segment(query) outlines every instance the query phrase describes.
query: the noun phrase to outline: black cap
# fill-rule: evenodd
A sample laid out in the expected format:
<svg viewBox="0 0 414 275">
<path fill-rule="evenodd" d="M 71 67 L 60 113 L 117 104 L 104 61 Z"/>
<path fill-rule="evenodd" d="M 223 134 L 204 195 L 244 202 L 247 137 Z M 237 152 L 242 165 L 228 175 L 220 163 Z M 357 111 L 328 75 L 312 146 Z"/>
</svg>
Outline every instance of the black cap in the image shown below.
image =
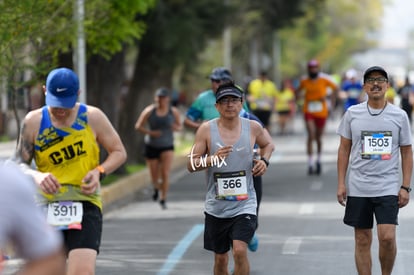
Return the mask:
<svg viewBox="0 0 414 275">
<path fill-rule="evenodd" d="M 382 67 L 378 66 L 371 66 L 373 67 L 369 67 L 364 73 L 363 77 L 364 83 L 366 80 L 372 72 L 378 72 L 388 80 L 388 75 L 387 73 Z"/>
<path fill-rule="evenodd" d="M 242 90 L 238 88 L 238 87 L 231 83 L 229 84 L 220 85 L 216 92 L 216 102 L 217 102 L 222 98 L 226 96 L 231 96 L 235 97 L 242 98 Z"/>
<path fill-rule="evenodd" d="M 212 70 L 212 72 L 209 77 L 212 80 L 232 80 L 232 76 L 230 72 L 227 68 L 221 67 L 217 67 Z"/>
</svg>

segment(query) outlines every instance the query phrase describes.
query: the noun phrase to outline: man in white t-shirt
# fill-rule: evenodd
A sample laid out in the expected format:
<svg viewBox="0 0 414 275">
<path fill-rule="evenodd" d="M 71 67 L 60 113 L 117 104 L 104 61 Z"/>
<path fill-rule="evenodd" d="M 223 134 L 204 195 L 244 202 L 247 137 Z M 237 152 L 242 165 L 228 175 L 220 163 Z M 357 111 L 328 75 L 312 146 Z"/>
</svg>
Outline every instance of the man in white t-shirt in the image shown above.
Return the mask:
<svg viewBox="0 0 414 275">
<path fill-rule="evenodd" d="M 11 248 L 16 257 L 25 261 L 18 274 L 57 275 L 64 275 L 66 271 L 65 257 L 61 235 L 47 224 L 45 216 L 41 210 L 35 203 L 35 184 L 30 177 L 22 173 L 19 167 L 11 162 L 0 164 L 0 174 L 2 178 L 0 185 L 0 250 L 4 252 Z M 0 273 L 7 261 L 3 262 L 4 256 L 0 260 Z"/>
<path fill-rule="evenodd" d="M 375 216 L 379 243 L 379 257 L 381 264 L 382 275 L 391 274 L 396 256 L 396 230 L 399 208 L 408 205 L 413 162 L 411 129 L 407 115 L 403 110 L 396 106 L 387 102 L 385 95 L 389 85 L 387 72 L 382 67 L 376 66 L 367 69 L 364 74 L 363 81 L 363 88 L 368 97 L 367 101 L 351 106 L 344 115 L 337 130 L 340 137 L 337 166 L 338 172 L 338 180 L 337 201 L 345 207 L 344 223 L 355 228 L 355 258 L 358 274 L 371 274 L 372 261 L 371 256 L 372 230 Z M 400 175 L 400 155 L 401 159 L 402 177 Z M 347 171 L 349 174 L 346 182 Z"/>
</svg>

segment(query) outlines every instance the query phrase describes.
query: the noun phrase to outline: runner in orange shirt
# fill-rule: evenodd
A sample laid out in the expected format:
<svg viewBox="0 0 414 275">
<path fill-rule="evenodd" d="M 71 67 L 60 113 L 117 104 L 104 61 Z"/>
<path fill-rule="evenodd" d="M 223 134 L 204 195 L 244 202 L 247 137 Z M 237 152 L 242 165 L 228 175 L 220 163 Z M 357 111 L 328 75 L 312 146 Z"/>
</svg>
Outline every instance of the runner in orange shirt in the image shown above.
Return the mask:
<svg viewBox="0 0 414 275">
<path fill-rule="evenodd" d="M 295 92 L 298 97 L 303 97 L 304 101 L 303 107 L 303 111 L 307 134 L 308 175 L 315 174 L 319 175 L 321 171 L 322 136 L 324 131 L 325 124 L 329 114 L 328 101 L 327 103 L 328 97 L 331 101 L 330 106 L 335 106 L 335 101 L 338 90 L 337 85 L 325 74 L 320 72 L 319 62 L 316 60 L 312 60 L 307 63 L 308 76 L 302 79 L 299 86 Z M 317 145 L 317 157 L 314 167 L 313 152 L 313 142 L 315 141 Z M 332 89 L 330 94 L 328 89 Z"/>
</svg>

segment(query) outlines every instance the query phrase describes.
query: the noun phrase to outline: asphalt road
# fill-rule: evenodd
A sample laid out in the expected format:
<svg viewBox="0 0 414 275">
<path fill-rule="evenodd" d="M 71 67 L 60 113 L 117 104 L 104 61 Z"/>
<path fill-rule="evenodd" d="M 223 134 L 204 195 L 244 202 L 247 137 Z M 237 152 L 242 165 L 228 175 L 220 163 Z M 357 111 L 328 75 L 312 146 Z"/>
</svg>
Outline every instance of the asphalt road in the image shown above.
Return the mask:
<svg viewBox="0 0 414 275">
<path fill-rule="evenodd" d="M 302 275 L 343 275 L 356 274 L 353 252 L 353 230 L 342 223 L 344 208 L 336 202 L 336 156 L 339 139 L 334 132 L 337 122 L 333 120 L 329 121 L 324 141 L 322 174 L 318 176 L 308 176 L 305 149 L 305 137 L 301 120 L 296 120 L 294 134 L 290 136 L 274 136 L 276 149 L 272 157 L 268 172 L 264 177 L 263 198 L 260 210 L 258 235 L 260 242 L 258 252 L 249 252 L 251 275 L 265 274 Z M 97 275 L 169 274 L 173 275 L 212 274 L 213 254 L 203 249 L 203 207 L 205 187 L 205 172 L 189 173 L 184 168 L 172 176 L 172 183 L 166 210 L 162 210 L 158 203 L 151 201 L 151 190 L 145 189 L 140 192 L 133 203 L 105 214 L 101 251 L 97 260 Z M 412 236 L 414 231 L 414 205 L 412 201 L 407 207 L 401 210 L 398 229 L 398 253 L 393 274 L 401 275 L 414 274 L 414 240 Z M 373 246 L 373 274 L 380 274 L 377 242 L 374 237 Z"/>
<path fill-rule="evenodd" d="M 251 274 L 302 274 L 311 275 L 330 274 L 342 275 L 356 274 L 353 252 L 353 230 L 342 223 L 344 208 L 336 202 L 336 156 L 339 139 L 334 132 L 338 121 L 329 121 L 322 158 L 323 168 L 321 176 L 308 176 L 305 152 L 305 139 L 302 122 L 296 121 L 294 136 L 274 137 L 276 148 L 268 171 L 264 178 L 264 193 L 260 210 L 258 235 L 260 240 L 259 250 L 255 253 L 249 252 Z M 151 190 L 143 190 L 137 201 L 124 208 L 108 213 L 105 217 L 102 247 L 97 262 L 97 274 L 103 275 L 128 274 L 173 274 L 177 275 L 196 274 L 212 274 L 213 254 L 203 249 L 203 203 L 205 187 L 203 172 L 190 174 L 184 169 L 173 176 L 173 183 L 169 193 L 168 210 L 162 210 L 157 203 L 151 200 Z M 398 246 L 399 250 L 393 274 L 414 274 L 414 250 L 412 233 L 414 229 L 413 216 L 413 203 L 400 211 L 400 225 L 398 229 Z M 373 274 L 380 274 L 377 243 L 374 238 L 373 247 Z"/>
</svg>

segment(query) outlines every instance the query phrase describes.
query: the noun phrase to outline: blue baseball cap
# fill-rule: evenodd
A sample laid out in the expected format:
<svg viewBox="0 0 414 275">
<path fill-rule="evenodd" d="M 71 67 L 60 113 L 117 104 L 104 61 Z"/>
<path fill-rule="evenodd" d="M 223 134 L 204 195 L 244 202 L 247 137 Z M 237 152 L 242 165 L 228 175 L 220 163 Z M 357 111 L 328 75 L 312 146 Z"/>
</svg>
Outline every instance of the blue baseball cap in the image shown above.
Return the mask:
<svg viewBox="0 0 414 275">
<path fill-rule="evenodd" d="M 79 81 L 78 77 L 71 69 L 65 68 L 58 68 L 53 70 L 48 74 L 46 82 L 46 105 L 51 107 L 64 108 L 73 108 L 75 105 L 78 97 L 79 85 Z"/>
<path fill-rule="evenodd" d="M 232 80 L 232 76 L 230 72 L 227 68 L 221 67 L 217 67 L 212 70 L 212 72 L 209 77 L 212 80 Z"/>
</svg>

